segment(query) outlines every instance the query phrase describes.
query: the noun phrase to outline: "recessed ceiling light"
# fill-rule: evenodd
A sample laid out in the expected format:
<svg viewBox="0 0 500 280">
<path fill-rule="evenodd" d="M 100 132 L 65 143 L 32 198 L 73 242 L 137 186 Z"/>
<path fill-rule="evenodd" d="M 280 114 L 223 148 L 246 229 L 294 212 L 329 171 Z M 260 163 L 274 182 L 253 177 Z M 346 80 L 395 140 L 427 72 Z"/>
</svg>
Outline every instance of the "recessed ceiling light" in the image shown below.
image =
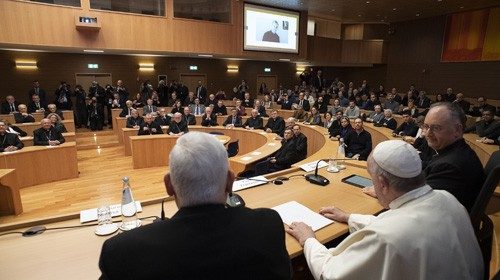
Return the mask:
<svg viewBox="0 0 500 280">
<path fill-rule="evenodd" d="M 416 16 L 419 17 L 420 15 L 420 13 L 417 13 Z"/>
<path fill-rule="evenodd" d="M 395 11 L 398 9 L 396 8 L 391 9 L 394 11 Z"/>
<path fill-rule="evenodd" d="M 366 1 L 366 4 L 370 4 L 371 2 L 370 1 Z"/>
<path fill-rule="evenodd" d="M 335 9 L 330 10 L 333 12 L 335 12 Z"/>
<path fill-rule="evenodd" d="M 442 0 L 437 0 L 438 2 L 442 2 Z"/>
<path fill-rule="evenodd" d="M 465 6 L 460 6 L 460 9 L 463 9 L 464 7 Z"/>
<path fill-rule="evenodd" d="M 358 13 L 358 17 L 361 17 L 363 15 L 359 14 Z"/>
<path fill-rule="evenodd" d="M 83 51 L 87 53 L 102 53 L 105 51 L 101 50 L 89 49 L 84 49 Z"/>
<path fill-rule="evenodd" d="M 381 19 L 381 22 L 384 22 L 384 19 Z"/>
</svg>

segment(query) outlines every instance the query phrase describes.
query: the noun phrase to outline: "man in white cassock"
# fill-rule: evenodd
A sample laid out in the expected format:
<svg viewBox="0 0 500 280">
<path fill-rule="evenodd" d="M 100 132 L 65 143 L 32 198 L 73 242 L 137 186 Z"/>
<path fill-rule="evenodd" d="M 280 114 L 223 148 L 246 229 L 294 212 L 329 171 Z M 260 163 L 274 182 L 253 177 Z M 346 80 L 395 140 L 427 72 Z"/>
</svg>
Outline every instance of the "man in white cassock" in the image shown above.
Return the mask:
<svg viewBox="0 0 500 280">
<path fill-rule="evenodd" d="M 291 224 L 287 232 L 297 239 L 304 248 L 304 255 L 314 279 L 483 279 L 483 261 L 480 249 L 474 234 L 467 211 L 450 193 L 440 190 L 434 190 L 425 182 L 418 153 L 412 146 L 400 140 L 391 140 L 379 143 L 368 159 L 368 171 L 372 179 L 379 203 L 388 210 L 376 216 L 353 214 L 347 213 L 336 207 L 323 207 L 319 213 L 338 222 L 348 223 L 351 234 L 335 248 L 328 249 L 317 240 L 311 228 L 304 223 L 296 222 Z"/>
</svg>

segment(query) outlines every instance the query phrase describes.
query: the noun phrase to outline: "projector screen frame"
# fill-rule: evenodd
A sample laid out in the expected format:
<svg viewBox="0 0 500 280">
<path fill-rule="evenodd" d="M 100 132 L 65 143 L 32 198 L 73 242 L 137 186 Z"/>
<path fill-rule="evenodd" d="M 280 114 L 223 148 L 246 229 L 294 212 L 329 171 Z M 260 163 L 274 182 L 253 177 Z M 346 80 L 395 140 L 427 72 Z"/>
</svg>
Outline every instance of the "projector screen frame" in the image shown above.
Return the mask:
<svg viewBox="0 0 500 280">
<path fill-rule="evenodd" d="M 299 11 L 282 8 L 278 8 L 266 5 L 256 4 L 249 2 L 244 2 L 243 9 L 243 26 L 242 30 L 243 34 L 243 51 L 271 52 L 278 53 L 299 54 L 300 48 L 300 34 L 301 12 Z M 296 31 L 296 40 L 294 49 L 288 48 L 271 47 L 250 45 L 248 44 L 247 35 L 247 7 L 258 9 L 267 10 L 270 12 L 280 13 L 285 15 L 291 17 L 295 16 L 297 18 Z M 294 14 L 292 15 L 286 15 L 288 14 Z"/>
</svg>

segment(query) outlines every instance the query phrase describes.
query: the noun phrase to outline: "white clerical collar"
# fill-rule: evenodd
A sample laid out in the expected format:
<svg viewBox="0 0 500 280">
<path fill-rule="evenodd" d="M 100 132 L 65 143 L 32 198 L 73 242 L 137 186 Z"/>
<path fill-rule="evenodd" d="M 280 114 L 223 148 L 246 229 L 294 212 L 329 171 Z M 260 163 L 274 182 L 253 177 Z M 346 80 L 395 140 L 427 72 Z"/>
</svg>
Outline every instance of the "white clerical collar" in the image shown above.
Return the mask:
<svg viewBox="0 0 500 280">
<path fill-rule="evenodd" d="M 389 206 L 390 209 L 395 209 L 400 207 L 404 204 L 412 200 L 414 200 L 426 194 L 431 191 L 432 191 L 432 188 L 428 185 L 426 183 L 426 185 L 408 192 L 397 198 L 390 203 Z"/>
</svg>

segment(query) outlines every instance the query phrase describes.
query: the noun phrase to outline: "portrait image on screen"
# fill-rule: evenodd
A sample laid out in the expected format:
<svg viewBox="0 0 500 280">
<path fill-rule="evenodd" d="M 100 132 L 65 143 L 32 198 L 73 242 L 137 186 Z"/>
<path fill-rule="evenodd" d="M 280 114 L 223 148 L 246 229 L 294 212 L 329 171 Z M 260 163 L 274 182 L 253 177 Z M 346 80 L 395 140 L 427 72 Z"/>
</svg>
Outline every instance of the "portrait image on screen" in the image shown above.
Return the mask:
<svg viewBox="0 0 500 280">
<path fill-rule="evenodd" d="M 255 50 L 266 51 L 283 52 L 298 53 L 299 23 L 299 13 L 291 11 L 277 9 L 253 5 L 249 4 L 245 4 L 244 31 L 244 50 Z"/>
</svg>

